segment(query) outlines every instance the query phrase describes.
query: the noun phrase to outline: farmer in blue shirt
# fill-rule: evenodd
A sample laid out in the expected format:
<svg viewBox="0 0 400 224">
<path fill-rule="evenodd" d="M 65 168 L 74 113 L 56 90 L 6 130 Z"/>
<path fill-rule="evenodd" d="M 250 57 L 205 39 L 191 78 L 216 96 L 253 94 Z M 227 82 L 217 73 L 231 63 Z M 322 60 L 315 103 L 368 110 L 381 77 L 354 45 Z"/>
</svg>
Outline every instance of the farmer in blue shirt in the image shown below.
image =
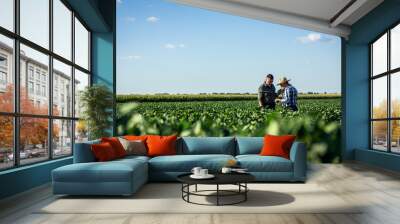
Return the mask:
<svg viewBox="0 0 400 224">
<path fill-rule="evenodd" d="M 283 107 L 289 109 L 293 111 L 298 111 L 297 104 L 297 89 L 290 84 L 289 83 L 290 79 L 289 81 L 286 77 L 284 77 L 279 81 L 278 85 L 282 86 L 281 87 L 282 95 L 282 100 L 280 101 Z"/>
</svg>

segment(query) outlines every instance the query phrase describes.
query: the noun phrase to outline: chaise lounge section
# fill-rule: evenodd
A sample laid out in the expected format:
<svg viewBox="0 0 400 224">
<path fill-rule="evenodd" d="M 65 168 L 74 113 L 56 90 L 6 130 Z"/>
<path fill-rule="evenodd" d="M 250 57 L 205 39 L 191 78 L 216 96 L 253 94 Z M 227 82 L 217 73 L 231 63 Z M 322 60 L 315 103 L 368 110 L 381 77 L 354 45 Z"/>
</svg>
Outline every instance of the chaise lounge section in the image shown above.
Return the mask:
<svg viewBox="0 0 400 224">
<path fill-rule="evenodd" d="M 56 194 L 79 195 L 132 195 L 142 186 L 148 181 L 148 163 L 149 157 L 143 156 L 128 156 L 124 158 L 116 160 L 104 162 L 97 162 L 91 150 L 91 145 L 99 143 L 101 141 L 90 141 L 92 142 L 80 143 L 75 144 L 74 163 L 53 170 L 52 177 L 53 193 Z"/>
<path fill-rule="evenodd" d="M 94 141 L 75 144 L 74 163 L 53 170 L 53 194 L 82 195 L 132 195 L 142 186 L 149 181 L 155 182 L 168 181 L 176 181 L 176 177 L 181 174 L 190 172 L 192 168 L 198 166 L 206 168 L 213 172 L 217 172 L 231 160 L 236 160 L 241 167 L 246 169 L 256 177 L 256 181 L 263 182 L 304 182 L 306 178 L 306 163 L 307 157 L 305 145 L 300 142 L 296 142 L 291 146 L 290 159 L 274 156 L 259 156 L 260 151 L 263 146 L 263 137 L 183 137 L 177 139 L 176 150 L 177 155 L 171 155 L 151 157 L 143 156 L 129 156 L 116 160 L 104 162 L 97 162 L 91 150 L 91 145 L 100 141 Z"/>
</svg>

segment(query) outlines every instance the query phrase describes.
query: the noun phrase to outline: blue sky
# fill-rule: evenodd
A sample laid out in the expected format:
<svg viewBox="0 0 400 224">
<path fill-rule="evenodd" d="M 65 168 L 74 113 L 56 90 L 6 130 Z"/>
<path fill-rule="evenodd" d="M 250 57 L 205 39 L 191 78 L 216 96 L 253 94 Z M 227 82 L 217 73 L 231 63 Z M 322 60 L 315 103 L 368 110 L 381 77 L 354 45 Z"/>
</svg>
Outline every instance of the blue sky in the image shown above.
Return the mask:
<svg viewBox="0 0 400 224">
<path fill-rule="evenodd" d="M 333 36 L 245 18 L 177 4 L 159 0 L 118 0 L 117 13 L 117 93 L 187 93 L 220 92 L 256 92 L 266 73 L 272 73 L 278 79 L 285 76 L 292 80 L 292 84 L 301 92 L 340 92 L 340 38 Z"/>
</svg>

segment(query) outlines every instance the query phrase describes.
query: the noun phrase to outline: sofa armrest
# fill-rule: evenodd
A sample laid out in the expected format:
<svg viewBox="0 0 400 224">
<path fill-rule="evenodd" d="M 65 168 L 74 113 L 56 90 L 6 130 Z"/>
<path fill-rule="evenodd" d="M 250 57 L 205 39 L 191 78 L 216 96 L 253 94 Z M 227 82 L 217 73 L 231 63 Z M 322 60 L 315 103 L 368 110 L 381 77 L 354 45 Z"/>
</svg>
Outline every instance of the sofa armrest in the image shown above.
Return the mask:
<svg viewBox="0 0 400 224">
<path fill-rule="evenodd" d="M 306 180 L 307 168 L 307 150 L 305 144 L 301 142 L 294 142 L 291 148 L 290 153 L 290 159 L 293 163 L 294 169 L 294 180 L 297 181 L 304 181 Z"/>
<path fill-rule="evenodd" d="M 94 144 L 100 143 L 99 139 L 94 141 L 91 141 L 79 143 L 75 143 L 74 145 L 73 162 L 74 163 L 78 163 L 95 162 L 96 160 L 91 150 L 91 145 Z"/>
</svg>

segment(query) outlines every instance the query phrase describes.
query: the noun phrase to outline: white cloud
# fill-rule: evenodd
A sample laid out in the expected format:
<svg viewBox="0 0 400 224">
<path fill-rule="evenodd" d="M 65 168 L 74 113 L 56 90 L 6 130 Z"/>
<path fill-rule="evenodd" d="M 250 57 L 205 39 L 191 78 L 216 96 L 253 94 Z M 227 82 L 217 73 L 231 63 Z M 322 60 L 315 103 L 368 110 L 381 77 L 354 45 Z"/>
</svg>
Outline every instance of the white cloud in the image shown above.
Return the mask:
<svg viewBox="0 0 400 224">
<path fill-rule="evenodd" d="M 297 40 L 304 44 L 310 43 L 323 42 L 327 43 L 331 43 L 335 40 L 333 38 L 316 33 L 309 33 L 308 35 L 299 37 L 298 36 Z"/>
<path fill-rule="evenodd" d="M 122 57 L 123 60 L 138 60 L 142 59 L 142 56 L 138 55 L 128 55 L 130 56 Z"/>
<path fill-rule="evenodd" d="M 136 20 L 136 18 L 134 17 L 129 16 L 125 17 L 125 20 L 129 22 L 135 22 Z"/>
<path fill-rule="evenodd" d="M 186 47 L 186 45 L 182 43 L 178 44 L 166 43 L 165 45 L 164 43 L 164 48 L 169 49 L 184 48 Z"/>
<path fill-rule="evenodd" d="M 168 43 L 164 45 L 164 48 L 171 49 L 175 49 L 176 47 L 174 44 Z"/>
<path fill-rule="evenodd" d="M 117 3 L 122 4 L 124 2 L 121 0 L 117 0 Z"/>
<path fill-rule="evenodd" d="M 160 19 L 159 18 L 154 16 L 151 16 L 147 18 L 146 21 L 153 23 L 155 23 L 159 21 Z"/>
</svg>

